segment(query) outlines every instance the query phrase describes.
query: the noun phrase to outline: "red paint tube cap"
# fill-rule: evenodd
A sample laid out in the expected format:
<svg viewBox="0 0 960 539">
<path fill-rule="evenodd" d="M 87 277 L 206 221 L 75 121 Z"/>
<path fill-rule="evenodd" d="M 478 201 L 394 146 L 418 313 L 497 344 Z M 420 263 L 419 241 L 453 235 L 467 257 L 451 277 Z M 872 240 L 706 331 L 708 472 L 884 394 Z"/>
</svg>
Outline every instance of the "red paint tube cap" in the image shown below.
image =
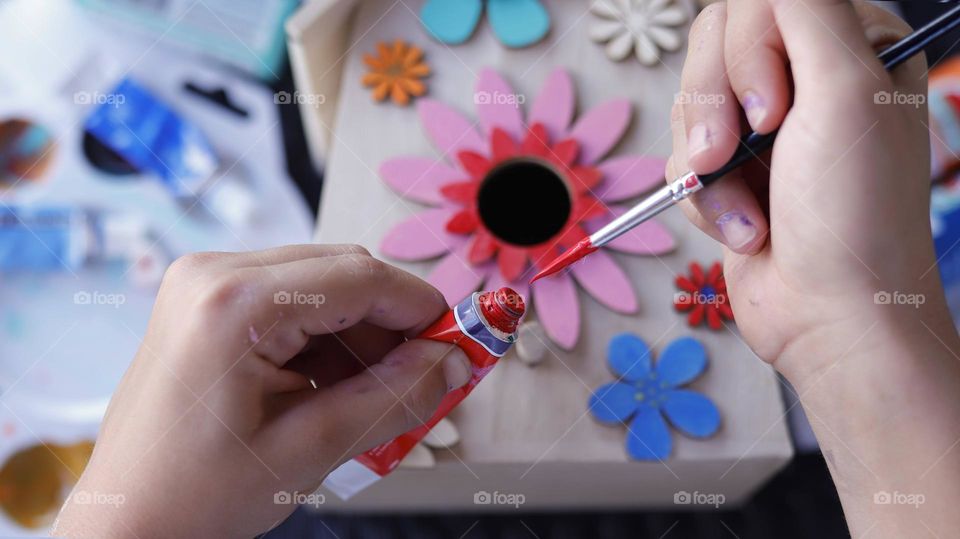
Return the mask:
<svg viewBox="0 0 960 539">
<path fill-rule="evenodd" d="M 506 333 L 514 333 L 517 329 L 519 322 L 525 311 L 525 304 L 523 298 L 515 291 L 507 287 L 503 287 L 498 290 L 480 293 L 479 304 L 488 323 L 493 327 Z"/>
</svg>

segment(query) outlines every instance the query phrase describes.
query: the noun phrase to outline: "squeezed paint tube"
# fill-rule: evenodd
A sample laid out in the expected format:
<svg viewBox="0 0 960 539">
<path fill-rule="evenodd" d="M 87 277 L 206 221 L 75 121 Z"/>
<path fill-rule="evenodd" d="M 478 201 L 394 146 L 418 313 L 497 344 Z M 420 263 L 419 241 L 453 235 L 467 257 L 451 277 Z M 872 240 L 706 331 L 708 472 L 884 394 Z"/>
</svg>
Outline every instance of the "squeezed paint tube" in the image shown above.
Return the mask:
<svg viewBox="0 0 960 539">
<path fill-rule="evenodd" d="M 463 386 L 447 393 L 433 416 L 423 425 L 371 449 L 342 465 L 328 475 L 322 484 L 344 500 L 350 498 L 393 471 L 418 442 L 443 418 L 451 412 L 493 368 L 497 362 L 509 349 L 517 339 L 517 325 L 525 310 L 523 299 L 510 288 L 502 288 L 494 292 L 475 293 L 466 298 L 426 329 L 418 338 L 450 343 L 460 347 L 464 351 L 472 365 L 471 379 Z"/>
</svg>

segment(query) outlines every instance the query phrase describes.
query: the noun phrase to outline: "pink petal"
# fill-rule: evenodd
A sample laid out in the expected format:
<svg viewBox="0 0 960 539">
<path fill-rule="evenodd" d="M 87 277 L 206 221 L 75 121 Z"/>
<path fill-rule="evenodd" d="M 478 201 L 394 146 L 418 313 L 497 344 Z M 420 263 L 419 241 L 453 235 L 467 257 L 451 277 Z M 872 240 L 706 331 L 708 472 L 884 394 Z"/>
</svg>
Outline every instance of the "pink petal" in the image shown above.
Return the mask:
<svg viewBox="0 0 960 539">
<path fill-rule="evenodd" d="M 511 136 L 515 141 L 519 141 L 524 134 L 523 121 L 518 98 L 513 89 L 497 72 L 490 68 L 486 68 L 481 71 L 475 90 L 475 95 L 479 120 L 487 136 L 491 136 L 494 128 L 499 127 Z"/>
<path fill-rule="evenodd" d="M 655 255 L 667 253 L 673 250 L 676 244 L 671 234 L 665 227 L 655 220 L 649 220 L 609 243 L 605 246 L 627 254 L 648 255 Z M 611 206 L 609 215 L 584 223 L 584 227 L 590 235 L 625 212 L 625 208 L 617 206 Z"/>
<path fill-rule="evenodd" d="M 459 151 L 468 150 L 486 155 L 487 146 L 472 125 L 457 111 L 438 101 L 427 98 L 418 99 L 417 108 L 421 122 L 428 135 L 435 146 L 449 161 L 454 161 Z"/>
<path fill-rule="evenodd" d="M 530 298 L 529 292 L 530 292 L 526 276 L 516 281 L 508 282 L 499 271 L 493 271 L 485 285 L 486 290 L 494 291 L 507 286 L 520 295 L 524 302 L 529 302 Z"/>
<path fill-rule="evenodd" d="M 632 114 L 632 109 L 629 101 L 624 99 L 608 101 L 593 108 L 580 117 L 570 132 L 570 136 L 581 143 L 580 164 L 592 164 L 609 152 L 621 138 L 630 122 Z"/>
<path fill-rule="evenodd" d="M 579 284 L 599 302 L 614 311 L 627 314 L 635 313 L 638 308 L 636 296 L 632 284 L 624 271 L 606 251 L 600 250 L 571 266 L 571 271 Z"/>
<path fill-rule="evenodd" d="M 414 215 L 390 229 L 381 242 L 380 249 L 383 254 L 395 259 L 405 261 L 414 261 L 423 260 L 439 256 L 462 244 L 464 237 L 447 232 L 445 228 L 446 224 L 457 210 L 453 208 L 439 208 L 425 211 Z"/>
<path fill-rule="evenodd" d="M 625 156 L 610 159 L 599 164 L 598 168 L 602 173 L 604 180 L 595 190 L 595 195 L 605 202 L 616 202 L 637 196 L 655 187 L 661 187 L 665 185 L 665 174 L 666 160 L 654 157 L 634 156 Z"/>
<path fill-rule="evenodd" d="M 493 265 L 488 263 L 473 267 L 467 260 L 467 247 L 463 246 L 445 257 L 436 265 L 426 280 L 437 288 L 444 296 L 449 305 L 454 305 L 478 289 L 487 277 L 494 269 Z"/>
<path fill-rule="evenodd" d="M 386 184 L 402 196 L 418 202 L 434 205 L 442 204 L 444 200 L 439 190 L 442 186 L 465 179 L 463 173 L 445 164 L 440 160 L 431 158 L 409 157 L 402 157 L 389 160 L 382 163 L 379 170 L 379 174 Z"/>
<path fill-rule="evenodd" d="M 568 72 L 562 68 L 557 68 L 549 75 L 540 92 L 534 100 L 531 109 L 527 123 L 532 126 L 537 123 L 543 124 L 547 129 L 550 140 L 557 140 L 561 138 L 569 126 L 574 114 L 575 102 L 574 89 Z"/>
<path fill-rule="evenodd" d="M 566 272 L 554 276 L 542 279 L 533 284 L 533 298 L 537 317 L 549 337 L 558 345 L 566 350 L 572 349 L 576 344 L 579 336 L 580 324 L 579 300 L 573 279 Z"/>
</svg>

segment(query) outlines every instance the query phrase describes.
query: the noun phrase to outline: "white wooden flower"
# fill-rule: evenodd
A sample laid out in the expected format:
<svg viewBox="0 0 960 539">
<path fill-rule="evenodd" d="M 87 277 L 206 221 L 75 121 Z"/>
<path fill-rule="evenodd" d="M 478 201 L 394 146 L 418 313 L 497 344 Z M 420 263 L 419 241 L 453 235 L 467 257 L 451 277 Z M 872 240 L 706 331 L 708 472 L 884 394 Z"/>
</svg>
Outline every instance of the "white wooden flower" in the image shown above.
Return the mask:
<svg viewBox="0 0 960 539">
<path fill-rule="evenodd" d="M 632 50 L 641 63 L 650 66 L 657 64 L 660 56 L 660 50 L 675 51 L 682 46 L 681 30 L 677 27 L 687 21 L 687 14 L 683 8 L 675 4 L 673 0 L 594 0 L 590 10 L 597 17 L 589 29 L 590 38 L 597 43 L 606 43 L 605 51 L 609 58 L 619 61 L 627 58 Z"/>
</svg>

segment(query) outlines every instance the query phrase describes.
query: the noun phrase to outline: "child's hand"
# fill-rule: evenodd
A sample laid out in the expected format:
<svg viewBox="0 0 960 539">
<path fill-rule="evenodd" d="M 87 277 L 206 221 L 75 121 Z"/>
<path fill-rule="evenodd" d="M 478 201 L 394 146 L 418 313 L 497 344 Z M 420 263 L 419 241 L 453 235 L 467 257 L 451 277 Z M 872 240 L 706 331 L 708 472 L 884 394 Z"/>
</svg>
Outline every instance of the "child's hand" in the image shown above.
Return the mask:
<svg viewBox="0 0 960 539">
<path fill-rule="evenodd" d="M 469 361 L 457 346 L 424 340 L 404 341 L 422 331 L 448 308 L 441 294 L 420 279 L 376 260 L 359 247 L 303 245 L 245 254 L 209 253 L 180 258 L 167 272 L 142 346 L 111 401 L 90 463 L 76 488 L 94 494 L 123 494 L 120 507 L 66 504 L 53 532 L 73 536 L 251 537 L 276 525 L 295 509 L 289 498 L 312 493 L 328 473 L 350 457 L 427 421 L 449 389 L 466 384 L 470 373 Z"/>
<path fill-rule="evenodd" d="M 698 194 L 684 209 L 696 225 L 728 247 L 725 271 L 738 326 L 756 353 L 790 375 L 819 371 L 835 358 L 790 354 L 791 349 L 810 335 L 820 340 L 838 330 L 845 335 L 860 336 L 869 324 L 859 326 L 863 313 L 875 311 L 874 296 L 878 291 L 935 294 L 939 289 L 929 223 L 929 142 L 926 106 L 889 104 L 899 96 L 923 99 L 926 91 L 925 64 L 922 55 L 888 75 L 873 51 L 909 34 L 910 28 L 894 15 L 873 6 L 834 0 L 732 0 L 710 6 L 699 16 L 691 32 L 681 91 L 687 104 L 673 107 L 674 152 L 668 178 L 685 172 L 710 173 L 731 158 L 741 134 L 750 127 L 765 134 L 781 128 L 770 160 L 754 163 Z"/>
<path fill-rule="evenodd" d="M 762 134 L 781 128 L 770 160 L 754 163 L 698 194 L 685 211 L 701 229 L 726 245 L 725 272 L 737 325 L 750 346 L 785 375 L 797 389 L 833 475 L 853 536 L 897 537 L 956 534 L 960 521 L 955 505 L 960 496 L 960 450 L 960 364 L 954 351 L 960 344 L 946 307 L 932 244 L 929 217 L 929 136 L 927 126 L 925 64 L 921 55 L 888 75 L 872 48 L 887 45 L 909 33 L 909 28 L 889 13 L 866 4 L 837 0 L 730 0 L 705 9 L 692 29 L 682 84 L 686 104 L 674 109 L 674 150 L 668 177 L 688 171 L 710 173 L 731 157 L 746 120 Z M 893 495 L 923 502 L 885 501 Z"/>
</svg>

